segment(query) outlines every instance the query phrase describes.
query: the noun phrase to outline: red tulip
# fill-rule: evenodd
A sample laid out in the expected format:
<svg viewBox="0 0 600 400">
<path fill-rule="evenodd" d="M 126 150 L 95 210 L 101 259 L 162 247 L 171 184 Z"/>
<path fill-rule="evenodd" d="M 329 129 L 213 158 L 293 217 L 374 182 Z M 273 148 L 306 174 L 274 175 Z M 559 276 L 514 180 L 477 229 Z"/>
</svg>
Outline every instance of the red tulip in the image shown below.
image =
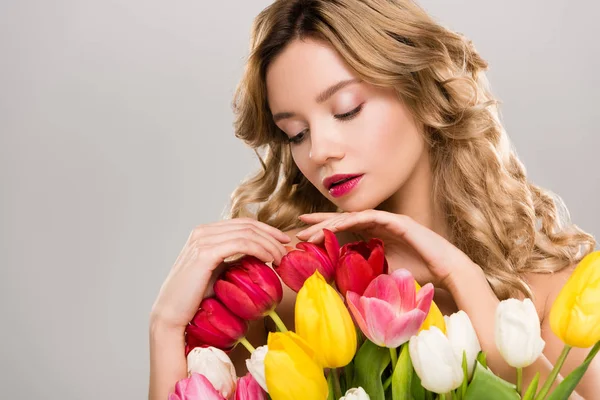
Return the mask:
<svg viewBox="0 0 600 400">
<path fill-rule="evenodd" d="M 388 264 L 385 256 L 383 240 L 372 238 L 367 242 L 361 241 L 349 243 L 345 245 L 341 248 L 339 261 L 335 277 L 336 285 L 341 294 L 345 297 L 348 290 L 356 293 L 362 295 L 369 284 L 378 276 L 382 274 L 387 274 L 388 270 Z"/>
<path fill-rule="evenodd" d="M 391 275 L 384 274 L 377 277 L 369 285 L 362 296 L 352 291 L 348 291 L 346 295 L 348 306 L 361 330 L 372 342 L 381 347 L 395 348 L 409 340 L 412 336 L 417 334 L 430 309 L 434 293 L 433 284 L 427 283 L 417 293 L 413 277 L 410 272 L 404 269 L 395 270 Z"/>
<path fill-rule="evenodd" d="M 186 356 L 193 348 L 211 346 L 227 351 L 231 350 L 246 334 L 249 326 L 248 322 L 231 313 L 221 302 L 214 298 L 205 298 L 201 303 L 199 309 L 190 323 L 186 328 Z"/>
<path fill-rule="evenodd" d="M 192 373 L 190 377 L 179 380 L 175 386 L 175 392 L 170 394 L 168 400 L 226 400 L 213 386 L 205 376 L 197 373 Z"/>
<path fill-rule="evenodd" d="M 234 400 L 267 400 L 268 398 L 266 393 L 257 382 L 249 372 L 243 377 L 238 379 L 237 384 Z"/>
<path fill-rule="evenodd" d="M 283 294 L 281 282 L 273 269 L 255 257 L 251 256 L 245 256 L 227 269 L 215 283 L 214 288 L 216 297 L 236 315 L 247 320 L 254 320 L 265 316 L 281 302 Z"/>
<path fill-rule="evenodd" d="M 324 248 L 316 244 L 308 242 L 299 242 L 296 246 L 297 250 L 293 249 L 283 257 L 280 264 L 274 268 L 286 285 L 296 292 L 298 292 L 306 280 L 318 270 L 325 280 L 329 283 L 333 282 L 335 275 L 335 271 L 338 263 L 340 246 L 335 234 L 329 230 L 323 229 L 325 238 L 324 243 Z"/>
</svg>

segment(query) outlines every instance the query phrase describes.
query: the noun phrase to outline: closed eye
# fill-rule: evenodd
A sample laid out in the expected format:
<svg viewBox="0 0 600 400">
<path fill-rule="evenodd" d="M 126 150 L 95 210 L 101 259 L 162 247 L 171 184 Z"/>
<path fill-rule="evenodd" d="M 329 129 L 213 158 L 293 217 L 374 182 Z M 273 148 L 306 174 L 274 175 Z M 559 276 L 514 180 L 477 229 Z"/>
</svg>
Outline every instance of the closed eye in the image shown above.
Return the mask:
<svg viewBox="0 0 600 400">
<path fill-rule="evenodd" d="M 363 107 L 363 103 L 354 109 L 346 113 L 333 115 L 335 116 L 333 117 L 341 121 L 348 121 L 352 119 L 358 115 Z M 297 144 L 301 143 L 304 139 L 308 130 L 307 128 L 296 135 L 288 138 L 288 142 L 293 144 Z"/>
</svg>

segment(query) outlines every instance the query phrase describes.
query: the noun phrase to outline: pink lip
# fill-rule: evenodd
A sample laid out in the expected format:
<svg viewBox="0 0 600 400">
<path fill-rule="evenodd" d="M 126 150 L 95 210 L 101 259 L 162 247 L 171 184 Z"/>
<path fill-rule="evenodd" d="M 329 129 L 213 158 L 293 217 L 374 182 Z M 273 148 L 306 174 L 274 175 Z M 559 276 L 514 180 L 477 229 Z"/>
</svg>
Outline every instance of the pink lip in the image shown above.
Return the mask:
<svg viewBox="0 0 600 400">
<path fill-rule="evenodd" d="M 325 178 L 322 183 L 327 190 L 329 190 L 333 184 L 340 181 L 344 179 L 353 178 L 363 174 L 336 174 Z"/>
<path fill-rule="evenodd" d="M 348 193 L 355 188 L 360 181 L 364 175 L 359 175 L 343 183 L 330 188 L 329 193 L 334 197 L 339 197 L 344 195 Z"/>
</svg>

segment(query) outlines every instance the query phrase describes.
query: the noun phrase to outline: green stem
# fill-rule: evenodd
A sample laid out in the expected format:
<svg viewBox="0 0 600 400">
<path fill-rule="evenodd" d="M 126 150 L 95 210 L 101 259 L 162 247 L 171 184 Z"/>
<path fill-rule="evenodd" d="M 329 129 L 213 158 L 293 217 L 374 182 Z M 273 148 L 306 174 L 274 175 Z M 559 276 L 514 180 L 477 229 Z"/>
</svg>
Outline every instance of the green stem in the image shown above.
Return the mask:
<svg viewBox="0 0 600 400">
<path fill-rule="evenodd" d="M 252 354 L 255 350 L 255 349 L 249 341 L 244 337 L 238 342 L 240 343 Z"/>
<path fill-rule="evenodd" d="M 517 391 L 520 397 L 522 394 L 522 386 L 523 372 L 521 367 L 520 367 L 518 368 L 517 369 Z"/>
<path fill-rule="evenodd" d="M 393 372 L 395 368 L 397 363 L 397 357 L 398 359 L 397 353 L 395 348 L 389 348 L 390 353 L 391 357 L 391 362 L 392 370 Z"/>
<path fill-rule="evenodd" d="M 393 374 L 389 376 L 383 384 L 383 387 L 384 393 L 390 385 L 392 381 Z"/>
<path fill-rule="evenodd" d="M 269 315 L 272 319 L 280 332 L 287 332 L 288 330 L 283 322 L 274 310 L 272 310 L 266 315 Z"/>
<path fill-rule="evenodd" d="M 331 372 L 334 376 L 334 390 L 336 399 L 338 399 L 342 397 L 340 382 L 339 377 L 339 373 L 337 368 L 335 368 L 331 370 Z"/>
<path fill-rule="evenodd" d="M 440 393 L 439 396 L 439 400 L 446 400 L 446 394 L 444 393 Z"/>
<path fill-rule="evenodd" d="M 564 363 L 568 354 L 572 347 L 566 344 L 565 345 L 551 372 L 537 396 L 536 395 L 535 400 L 541 400 L 545 399 L 560 370 Z"/>
</svg>

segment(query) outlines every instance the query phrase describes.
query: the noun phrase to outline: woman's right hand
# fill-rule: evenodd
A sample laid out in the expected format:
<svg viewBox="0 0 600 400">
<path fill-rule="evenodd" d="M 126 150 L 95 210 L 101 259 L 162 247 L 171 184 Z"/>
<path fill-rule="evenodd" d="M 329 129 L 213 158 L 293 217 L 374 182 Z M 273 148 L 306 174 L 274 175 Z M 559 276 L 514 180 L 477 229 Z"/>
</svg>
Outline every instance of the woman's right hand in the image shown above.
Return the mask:
<svg viewBox="0 0 600 400">
<path fill-rule="evenodd" d="M 171 269 L 160 290 L 151 312 L 151 324 L 173 329 L 184 330 L 195 314 L 203 298 L 212 294 L 212 283 L 226 265 L 225 260 L 239 254 L 252 255 L 266 263 L 273 262 L 277 265 L 286 253 L 284 244 L 289 242 L 290 238 L 280 230 L 269 225 L 249 218 L 236 218 L 196 227 L 191 233 L 186 243 Z"/>
</svg>

